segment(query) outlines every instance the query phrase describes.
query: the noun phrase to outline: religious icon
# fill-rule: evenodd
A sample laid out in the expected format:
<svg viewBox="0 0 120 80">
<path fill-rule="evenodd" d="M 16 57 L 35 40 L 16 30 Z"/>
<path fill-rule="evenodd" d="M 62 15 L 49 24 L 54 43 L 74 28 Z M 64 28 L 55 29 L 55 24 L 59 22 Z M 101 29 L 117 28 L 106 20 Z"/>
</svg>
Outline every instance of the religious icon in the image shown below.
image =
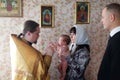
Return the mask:
<svg viewBox="0 0 120 80">
<path fill-rule="evenodd" d="M 0 17 L 22 17 L 22 0 L 0 0 Z"/>
<path fill-rule="evenodd" d="M 41 6 L 41 27 L 45 27 L 43 28 L 48 27 L 53 27 L 54 21 L 54 9 L 53 8 L 55 7 L 48 5 L 43 5 L 45 6 Z"/>
<path fill-rule="evenodd" d="M 89 23 L 89 3 L 87 2 L 77 2 L 76 5 L 76 23 Z"/>
<path fill-rule="evenodd" d="M 47 25 L 50 25 L 52 21 L 51 20 L 51 12 L 49 10 L 45 10 L 43 13 L 43 23 Z"/>
</svg>

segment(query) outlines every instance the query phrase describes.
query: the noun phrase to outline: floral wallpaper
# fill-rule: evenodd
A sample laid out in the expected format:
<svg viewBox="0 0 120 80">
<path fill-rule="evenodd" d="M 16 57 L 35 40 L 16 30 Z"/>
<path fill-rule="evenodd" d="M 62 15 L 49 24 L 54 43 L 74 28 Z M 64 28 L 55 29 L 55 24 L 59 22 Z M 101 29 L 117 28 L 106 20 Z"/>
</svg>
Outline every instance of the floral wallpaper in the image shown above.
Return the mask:
<svg viewBox="0 0 120 80">
<path fill-rule="evenodd" d="M 102 24 L 100 23 L 101 15 L 102 8 L 107 4 L 112 2 L 116 2 L 120 3 L 119 0 L 23 0 L 23 17 L 0 17 L 0 35 L 1 33 L 0 42 L 0 80 L 11 80 L 11 72 L 10 53 L 10 49 L 9 45 L 10 35 L 12 33 L 18 34 L 22 31 L 24 22 L 29 19 L 34 20 L 39 23 L 40 23 L 40 5 L 48 4 L 53 5 L 54 5 L 55 9 L 54 11 L 55 15 L 54 14 L 55 18 L 54 28 L 41 28 L 41 32 L 40 37 L 38 41 L 37 45 L 33 45 L 44 54 L 44 50 L 46 47 L 49 41 L 57 41 L 59 35 L 65 33 L 65 34 L 69 34 L 69 30 L 75 23 L 74 18 L 75 20 L 75 5 L 76 1 L 80 1 L 85 2 L 85 1 L 90 2 L 90 23 L 88 24 L 76 24 L 79 25 L 85 25 L 85 27 L 89 36 L 90 41 L 91 53 L 90 52 L 91 59 L 89 64 L 85 73 L 85 76 L 86 80 L 97 80 L 97 74 L 99 67 L 101 61 L 106 47 L 107 39 L 108 35 L 108 31 L 104 30 Z M 53 58 L 53 62 L 54 61 L 58 58 Z M 57 64 L 52 64 L 55 65 Z M 54 76 L 54 73 L 53 74 Z M 56 73 L 55 74 L 56 76 Z"/>
</svg>

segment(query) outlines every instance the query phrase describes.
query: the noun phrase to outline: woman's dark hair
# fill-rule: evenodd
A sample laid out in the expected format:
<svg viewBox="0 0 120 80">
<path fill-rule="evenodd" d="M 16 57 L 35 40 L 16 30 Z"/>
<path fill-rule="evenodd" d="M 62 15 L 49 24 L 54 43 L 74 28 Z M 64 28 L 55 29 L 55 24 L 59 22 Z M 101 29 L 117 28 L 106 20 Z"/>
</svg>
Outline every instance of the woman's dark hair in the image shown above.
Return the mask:
<svg viewBox="0 0 120 80">
<path fill-rule="evenodd" d="M 24 24 L 23 34 L 26 34 L 28 30 L 29 31 L 33 33 L 34 32 L 35 32 L 37 27 L 39 27 L 39 24 L 34 21 L 30 20 L 27 20 Z"/>
<path fill-rule="evenodd" d="M 73 27 L 70 29 L 70 33 L 72 33 L 76 34 L 76 29 L 77 28 Z"/>
</svg>

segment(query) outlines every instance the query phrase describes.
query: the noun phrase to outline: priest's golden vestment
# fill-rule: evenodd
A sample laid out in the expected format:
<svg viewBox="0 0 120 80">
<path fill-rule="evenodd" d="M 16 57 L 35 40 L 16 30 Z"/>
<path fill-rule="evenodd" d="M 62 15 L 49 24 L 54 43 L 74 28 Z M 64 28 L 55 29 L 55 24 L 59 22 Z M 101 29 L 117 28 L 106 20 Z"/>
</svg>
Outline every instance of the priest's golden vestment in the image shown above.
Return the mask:
<svg viewBox="0 0 120 80">
<path fill-rule="evenodd" d="M 49 80 L 49 77 L 47 77 L 48 71 L 51 61 L 51 59 L 52 57 L 48 55 L 44 55 L 44 56 L 37 50 L 28 44 L 27 41 L 26 41 L 22 39 L 17 37 L 16 35 L 12 34 L 11 33 L 10 46 L 11 59 L 12 75 L 12 80 Z"/>
</svg>

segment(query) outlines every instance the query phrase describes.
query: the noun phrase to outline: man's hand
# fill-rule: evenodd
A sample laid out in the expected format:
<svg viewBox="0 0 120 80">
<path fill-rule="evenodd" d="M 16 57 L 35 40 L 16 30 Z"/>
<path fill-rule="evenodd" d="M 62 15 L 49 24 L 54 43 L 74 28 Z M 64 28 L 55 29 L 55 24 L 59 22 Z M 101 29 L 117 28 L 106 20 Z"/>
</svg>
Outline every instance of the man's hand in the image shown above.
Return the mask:
<svg viewBox="0 0 120 80">
<path fill-rule="evenodd" d="M 56 47 L 54 43 L 50 42 L 47 47 L 45 51 L 45 54 L 48 55 L 52 56 L 54 53 L 56 49 Z"/>
</svg>

